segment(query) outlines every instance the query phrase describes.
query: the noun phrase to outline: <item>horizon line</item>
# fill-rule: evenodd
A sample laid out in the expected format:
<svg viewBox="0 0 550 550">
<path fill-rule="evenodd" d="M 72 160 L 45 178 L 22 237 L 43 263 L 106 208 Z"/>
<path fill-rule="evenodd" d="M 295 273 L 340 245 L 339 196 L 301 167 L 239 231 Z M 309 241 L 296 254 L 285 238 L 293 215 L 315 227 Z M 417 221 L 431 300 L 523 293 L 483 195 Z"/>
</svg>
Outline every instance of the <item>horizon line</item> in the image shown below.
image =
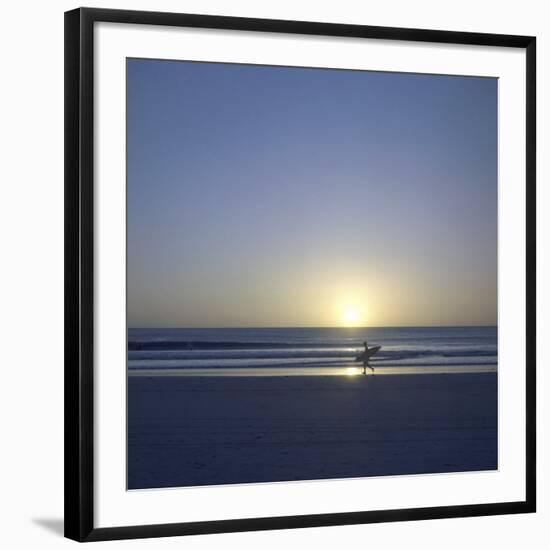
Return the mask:
<svg viewBox="0 0 550 550">
<path fill-rule="evenodd" d="M 307 328 L 316 329 L 358 329 L 381 328 L 477 328 L 484 327 L 488 328 L 493 327 L 498 328 L 498 324 L 463 324 L 457 325 L 448 324 L 444 325 L 380 325 L 358 326 L 323 326 L 305 325 L 301 326 L 293 325 L 286 325 L 270 326 L 266 325 L 256 326 L 243 325 L 223 326 L 127 326 L 127 330 L 150 329 L 175 329 L 190 330 L 227 329 L 303 329 Z"/>
</svg>

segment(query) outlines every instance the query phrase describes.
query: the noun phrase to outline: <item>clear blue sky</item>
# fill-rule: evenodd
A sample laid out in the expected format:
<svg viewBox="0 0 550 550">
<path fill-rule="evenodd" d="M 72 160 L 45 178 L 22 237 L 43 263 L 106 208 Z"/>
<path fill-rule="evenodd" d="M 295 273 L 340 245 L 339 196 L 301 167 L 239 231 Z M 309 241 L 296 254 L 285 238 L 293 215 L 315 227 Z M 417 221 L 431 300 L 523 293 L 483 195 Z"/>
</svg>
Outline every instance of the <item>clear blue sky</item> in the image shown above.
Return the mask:
<svg viewBox="0 0 550 550">
<path fill-rule="evenodd" d="M 497 79 L 150 60 L 128 60 L 128 326 L 136 327 L 292 326 L 497 324 Z"/>
</svg>

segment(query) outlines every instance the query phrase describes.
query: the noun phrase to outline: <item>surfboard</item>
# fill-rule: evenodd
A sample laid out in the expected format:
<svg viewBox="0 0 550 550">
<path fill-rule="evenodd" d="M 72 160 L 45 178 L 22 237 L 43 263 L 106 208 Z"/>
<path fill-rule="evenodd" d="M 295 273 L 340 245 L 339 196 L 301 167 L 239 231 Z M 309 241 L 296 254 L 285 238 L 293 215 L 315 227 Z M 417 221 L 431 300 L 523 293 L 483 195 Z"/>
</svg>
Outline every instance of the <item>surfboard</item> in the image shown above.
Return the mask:
<svg viewBox="0 0 550 550">
<path fill-rule="evenodd" d="M 374 346 L 369 348 L 368 349 L 368 350 L 363 352 L 356 357 L 354 361 L 360 362 L 358 361 L 363 361 L 367 360 L 378 352 L 381 348 L 381 346 Z"/>
</svg>

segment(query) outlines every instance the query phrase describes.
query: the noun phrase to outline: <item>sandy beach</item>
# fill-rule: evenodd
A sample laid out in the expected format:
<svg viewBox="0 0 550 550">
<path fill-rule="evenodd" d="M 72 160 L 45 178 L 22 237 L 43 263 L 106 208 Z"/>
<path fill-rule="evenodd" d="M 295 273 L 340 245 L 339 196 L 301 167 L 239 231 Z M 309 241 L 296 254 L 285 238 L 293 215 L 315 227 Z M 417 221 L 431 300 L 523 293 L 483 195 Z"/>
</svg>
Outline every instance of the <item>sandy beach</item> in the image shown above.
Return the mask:
<svg viewBox="0 0 550 550">
<path fill-rule="evenodd" d="M 393 475 L 486 470 L 497 469 L 497 373 L 477 373 L 374 376 L 249 376 L 245 377 L 203 376 L 172 377 L 168 376 L 128 376 L 128 489 Z"/>
</svg>

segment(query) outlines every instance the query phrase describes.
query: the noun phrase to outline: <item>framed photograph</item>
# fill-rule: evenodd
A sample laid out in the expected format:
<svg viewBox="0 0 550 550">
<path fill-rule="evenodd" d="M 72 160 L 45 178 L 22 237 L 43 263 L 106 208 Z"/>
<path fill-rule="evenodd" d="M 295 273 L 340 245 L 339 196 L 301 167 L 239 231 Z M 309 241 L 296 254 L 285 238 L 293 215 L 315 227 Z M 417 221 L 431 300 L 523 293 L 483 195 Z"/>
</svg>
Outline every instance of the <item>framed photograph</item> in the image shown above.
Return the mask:
<svg viewBox="0 0 550 550">
<path fill-rule="evenodd" d="M 535 37 L 83 8 L 65 13 L 66 328 L 65 333 L 65 527 L 67 538 L 86 541 L 535 512 L 536 502 L 535 459 Z"/>
</svg>

